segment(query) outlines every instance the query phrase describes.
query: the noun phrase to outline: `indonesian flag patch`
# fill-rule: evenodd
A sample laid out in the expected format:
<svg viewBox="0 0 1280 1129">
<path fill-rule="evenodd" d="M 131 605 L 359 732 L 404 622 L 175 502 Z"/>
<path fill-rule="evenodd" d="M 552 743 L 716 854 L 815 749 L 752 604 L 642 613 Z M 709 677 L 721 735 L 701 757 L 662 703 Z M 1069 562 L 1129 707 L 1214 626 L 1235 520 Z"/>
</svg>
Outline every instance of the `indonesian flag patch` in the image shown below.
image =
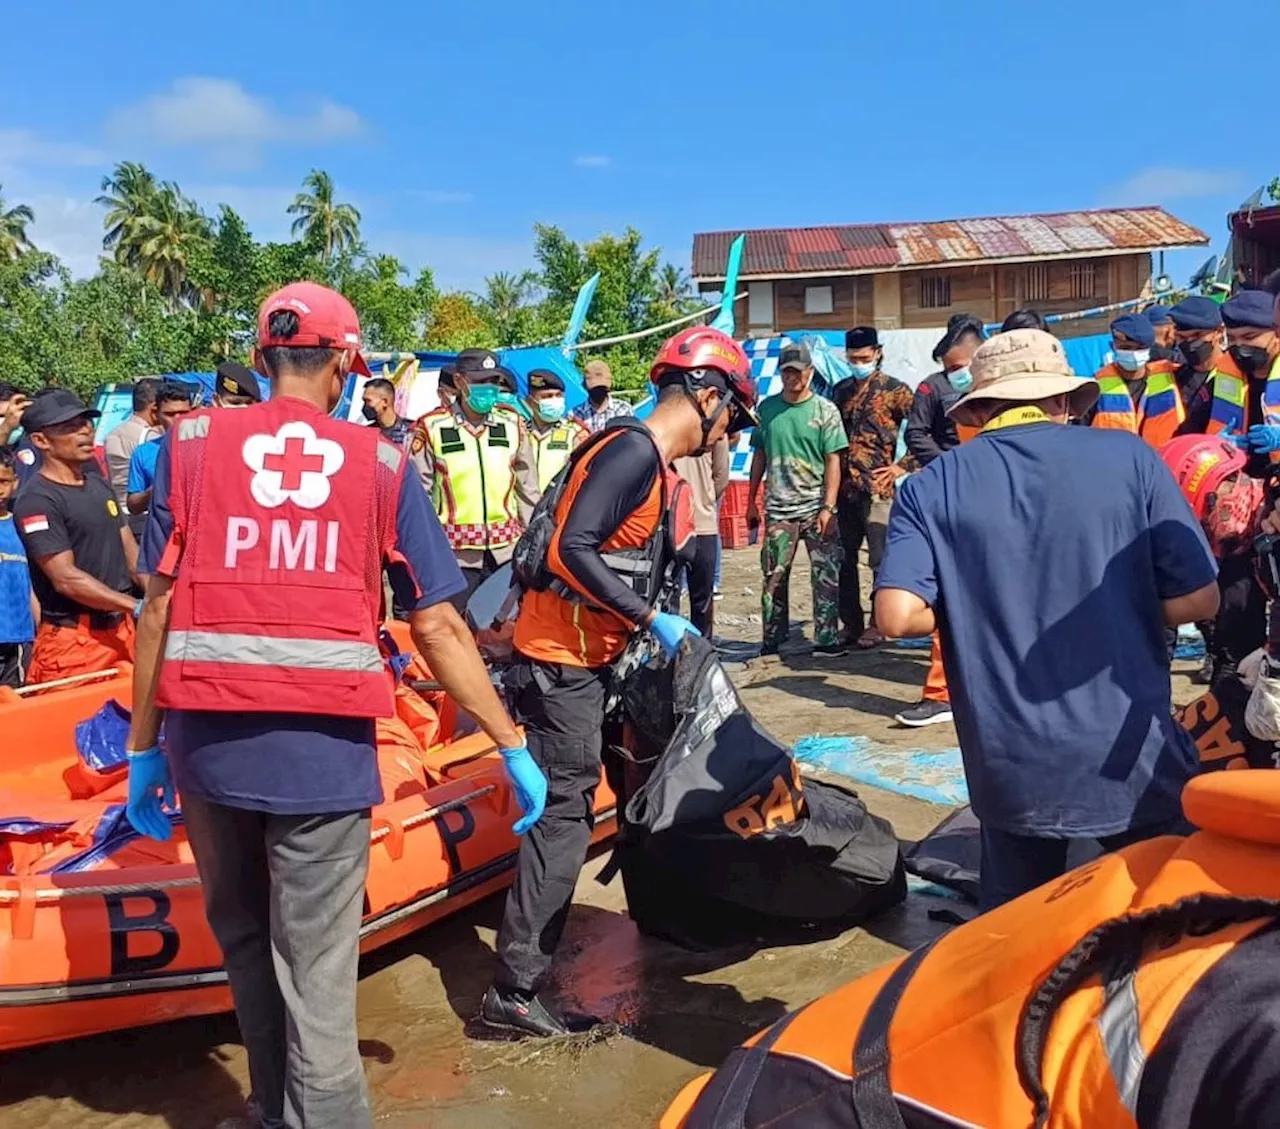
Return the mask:
<svg viewBox="0 0 1280 1129">
<path fill-rule="evenodd" d="M 22 527 L 22 531 L 26 534 L 31 534 L 48 531 L 50 527 L 47 515 L 41 514 L 35 514 L 23 519 L 21 523 Z"/>
</svg>

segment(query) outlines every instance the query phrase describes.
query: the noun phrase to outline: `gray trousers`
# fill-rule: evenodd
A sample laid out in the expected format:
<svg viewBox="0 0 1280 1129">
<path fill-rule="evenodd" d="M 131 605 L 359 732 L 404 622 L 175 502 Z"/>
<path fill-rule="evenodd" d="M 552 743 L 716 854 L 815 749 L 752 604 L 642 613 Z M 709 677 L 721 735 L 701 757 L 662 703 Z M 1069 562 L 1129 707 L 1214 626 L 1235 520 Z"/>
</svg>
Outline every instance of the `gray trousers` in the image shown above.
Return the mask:
<svg viewBox="0 0 1280 1129">
<path fill-rule="evenodd" d="M 264 1129 L 372 1129 L 372 1118 L 357 1041 L 356 1002 L 359 933 L 369 855 L 370 812 L 288 817 L 234 808 L 183 795 L 183 816 L 203 887 L 207 917 L 224 956 L 241 1035 L 248 1053 L 253 1098 Z"/>
</svg>

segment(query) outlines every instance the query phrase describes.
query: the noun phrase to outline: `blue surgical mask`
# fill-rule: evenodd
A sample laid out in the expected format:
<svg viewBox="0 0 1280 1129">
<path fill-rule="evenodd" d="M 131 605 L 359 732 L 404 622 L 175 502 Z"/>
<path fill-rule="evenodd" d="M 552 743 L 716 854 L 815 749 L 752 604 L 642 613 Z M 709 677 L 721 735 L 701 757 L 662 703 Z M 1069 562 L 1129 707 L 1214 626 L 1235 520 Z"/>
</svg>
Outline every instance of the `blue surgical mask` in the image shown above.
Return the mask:
<svg viewBox="0 0 1280 1129">
<path fill-rule="evenodd" d="M 946 374 L 947 378 L 955 391 L 963 393 L 968 391 L 972 384 L 973 380 L 969 367 L 965 367 Z"/>
<path fill-rule="evenodd" d="M 478 415 L 485 416 L 491 412 L 499 401 L 501 390 L 497 385 L 489 384 L 469 384 L 467 391 L 467 406 Z"/>
<path fill-rule="evenodd" d="M 538 415 L 543 421 L 551 423 L 557 422 L 563 419 L 565 414 L 565 400 L 563 396 L 543 398 L 535 402 L 535 408 Z"/>
<path fill-rule="evenodd" d="M 849 362 L 854 376 L 859 379 L 865 379 L 874 373 L 877 367 L 875 363 L 857 363 Z"/>
<path fill-rule="evenodd" d="M 1117 349 L 1113 351 L 1115 361 L 1118 366 L 1128 372 L 1137 372 L 1150 362 L 1150 349 L 1130 350 Z"/>
</svg>

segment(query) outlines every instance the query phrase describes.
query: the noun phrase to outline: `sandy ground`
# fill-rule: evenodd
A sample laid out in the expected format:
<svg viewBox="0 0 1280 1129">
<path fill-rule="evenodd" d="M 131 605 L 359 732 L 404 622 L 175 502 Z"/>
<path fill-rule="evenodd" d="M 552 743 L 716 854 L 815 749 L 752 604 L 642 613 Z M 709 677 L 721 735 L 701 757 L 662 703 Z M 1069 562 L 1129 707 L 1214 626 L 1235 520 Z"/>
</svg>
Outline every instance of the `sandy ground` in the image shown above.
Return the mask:
<svg viewBox="0 0 1280 1129">
<path fill-rule="evenodd" d="M 605 888 L 593 880 L 604 859 L 598 854 L 584 872 L 551 992 L 564 1007 L 608 1020 L 599 1031 L 550 1044 L 490 1042 L 472 1022 L 492 971 L 492 947 L 502 905 L 498 896 L 386 951 L 367 964 L 360 988 L 360 1037 L 378 1125 L 397 1129 L 513 1129 L 597 1125 L 629 1129 L 651 1126 L 684 1081 L 717 1064 L 741 1040 L 785 1013 L 924 940 L 939 928 L 927 918 L 929 900 L 919 896 L 869 926 L 803 945 L 698 955 L 638 935 L 626 914 L 620 879 Z M 238 1111 L 247 1083 L 245 1060 L 231 1017 L 214 1017 L 5 1056 L 0 1062 L 0 1124 L 6 1129 L 95 1129 L 99 1127 L 203 1129 Z M 904 731 L 892 721 L 893 712 L 918 698 L 928 658 L 925 651 L 886 648 L 833 661 L 813 661 L 798 625 L 781 658 L 732 663 L 729 668 L 754 716 L 787 742 L 809 734 L 862 734 L 889 748 L 945 748 L 956 744 L 951 725 Z M 754 550 L 726 554 L 717 635 L 745 644 L 759 641 L 759 570 Z M 919 837 L 944 816 L 946 809 L 875 789 L 861 788 L 871 809 L 892 821 L 901 838 Z M 793 584 L 792 615 L 807 621 L 810 609 L 807 574 L 801 571 Z M 1195 664 L 1179 663 L 1174 693 L 1180 703 L 1197 695 L 1185 675 Z"/>
</svg>

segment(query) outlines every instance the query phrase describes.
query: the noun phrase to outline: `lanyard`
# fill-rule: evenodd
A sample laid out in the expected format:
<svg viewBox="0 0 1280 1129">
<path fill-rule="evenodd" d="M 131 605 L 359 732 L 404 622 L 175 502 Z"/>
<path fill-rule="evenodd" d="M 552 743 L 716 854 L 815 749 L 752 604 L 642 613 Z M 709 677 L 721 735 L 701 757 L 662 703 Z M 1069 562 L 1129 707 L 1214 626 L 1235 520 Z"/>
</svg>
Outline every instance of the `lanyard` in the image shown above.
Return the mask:
<svg viewBox="0 0 1280 1129">
<path fill-rule="evenodd" d="M 1034 404 L 1021 407 L 1008 409 L 988 421 L 982 429 L 982 433 L 993 431 L 1009 427 L 1035 423 L 1053 422 L 1049 416 L 1040 408 Z"/>
</svg>

